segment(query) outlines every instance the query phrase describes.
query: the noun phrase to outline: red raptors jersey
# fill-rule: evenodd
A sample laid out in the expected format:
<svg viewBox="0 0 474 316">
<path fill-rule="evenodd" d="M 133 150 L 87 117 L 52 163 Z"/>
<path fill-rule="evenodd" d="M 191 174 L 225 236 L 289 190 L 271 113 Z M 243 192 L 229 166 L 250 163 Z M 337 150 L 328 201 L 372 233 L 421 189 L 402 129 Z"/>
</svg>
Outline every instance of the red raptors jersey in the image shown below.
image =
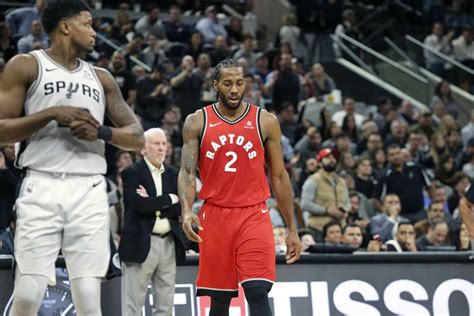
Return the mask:
<svg viewBox="0 0 474 316">
<path fill-rule="evenodd" d="M 264 166 L 265 162 L 263 142 L 259 125 L 260 109 L 256 106 L 247 103 L 245 112 L 240 118 L 232 122 L 220 115 L 215 104 L 207 106 L 203 109 L 204 115 L 204 128 L 201 142 L 199 162 L 199 169 L 202 188 L 199 194 L 200 199 L 222 207 L 242 207 L 255 205 L 265 201 L 269 198 L 270 194 Z"/>
</svg>

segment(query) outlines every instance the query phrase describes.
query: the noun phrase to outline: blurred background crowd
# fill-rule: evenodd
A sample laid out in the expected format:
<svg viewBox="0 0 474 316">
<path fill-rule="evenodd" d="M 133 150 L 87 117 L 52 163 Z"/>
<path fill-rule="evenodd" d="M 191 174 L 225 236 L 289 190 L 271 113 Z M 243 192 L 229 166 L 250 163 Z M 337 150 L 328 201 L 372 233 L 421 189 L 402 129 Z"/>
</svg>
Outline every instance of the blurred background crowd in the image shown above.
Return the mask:
<svg viewBox="0 0 474 316">
<path fill-rule="evenodd" d="M 466 188 L 474 178 L 474 119 L 473 44 L 474 2 L 466 0 L 344 1 L 340 0 L 294 1 L 211 0 L 97 1 L 91 3 L 97 35 L 96 49 L 86 58 L 91 64 L 108 69 L 114 77 L 126 101 L 136 114 L 145 129 L 160 127 L 168 133 L 167 163 L 179 167 L 182 142 L 182 126 L 185 116 L 217 100 L 212 86 L 215 64 L 226 58 L 235 58 L 245 70 L 247 86 L 243 100 L 275 113 L 281 124 L 284 159 L 293 184 L 296 216 L 305 251 L 317 253 L 339 253 L 392 251 L 397 252 L 468 250 L 470 241 L 464 225 L 459 220 L 458 204 Z M 6 62 L 17 54 L 49 47 L 49 40 L 42 27 L 40 16 L 45 4 L 44 0 L 34 2 L 0 2 L 0 76 Z M 13 204 L 20 171 L 14 167 L 15 143 L 0 148 L 0 228 L 2 243 L 1 253 L 12 253 L 11 228 L 14 224 Z M 119 241 L 123 214 L 120 171 L 141 157 L 141 152 L 125 152 L 108 145 L 106 152 L 110 211 L 114 240 Z M 277 252 L 284 252 L 286 231 L 276 202 L 272 198 L 267 202 L 271 210 Z M 199 211 L 200 201 L 196 201 L 195 211 Z"/>
</svg>

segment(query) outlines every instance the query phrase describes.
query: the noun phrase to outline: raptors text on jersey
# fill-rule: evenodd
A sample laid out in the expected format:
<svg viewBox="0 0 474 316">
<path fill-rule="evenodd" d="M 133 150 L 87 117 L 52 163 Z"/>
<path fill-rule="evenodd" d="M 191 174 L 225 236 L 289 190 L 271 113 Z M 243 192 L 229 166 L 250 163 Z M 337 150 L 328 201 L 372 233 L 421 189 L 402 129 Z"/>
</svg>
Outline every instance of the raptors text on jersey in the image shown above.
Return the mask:
<svg viewBox="0 0 474 316">
<path fill-rule="evenodd" d="M 265 172 L 265 156 L 259 121 L 261 109 L 254 105 L 246 104 L 246 109 L 240 118 L 230 122 L 218 112 L 217 106 L 213 104 L 203 108 L 204 118 L 204 128 L 201 143 L 199 163 L 199 172 L 203 186 L 199 194 L 199 198 L 213 204 L 224 207 L 242 207 L 256 205 L 269 198 L 269 187 Z"/>
</svg>

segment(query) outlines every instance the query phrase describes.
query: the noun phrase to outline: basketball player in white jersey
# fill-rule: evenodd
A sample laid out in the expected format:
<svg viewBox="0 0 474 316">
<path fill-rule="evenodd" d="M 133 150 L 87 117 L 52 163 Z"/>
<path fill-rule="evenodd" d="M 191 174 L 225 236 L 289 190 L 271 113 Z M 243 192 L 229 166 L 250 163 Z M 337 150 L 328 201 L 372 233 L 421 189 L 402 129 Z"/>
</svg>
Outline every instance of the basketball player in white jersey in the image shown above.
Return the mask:
<svg viewBox="0 0 474 316">
<path fill-rule="evenodd" d="M 140 150 L 144 144 L 143 131 L 130 109 L 123 99 L 119 89 L 112 76 L 105 69 L 95 68 L 78 58 L 91 51 L 95 43 L 95 33 L 92 27 L 92 17 L 86 6 L 79 0 L 50 0 L 43 13 L 42 22 L 51 39 L 51 48 L 13 57 L 6 66 L 0 85 L 0 144 L 22 141 L 16 162 L 26 173 L 21 186 L 16 204 L 17 216 L 17 228 L 15 236 L 15 255 L 17 263 L 13 305 L 10 315 L 36 315 L 48 283 L 55 283 L 55 262 L 60 248 L 66 260 L 77 315 L 100 315 L 100 283 L 108 268 L 109 248 L 108 206 L 105 181 L 102 175 L 106 170 L 104 147 L 106 142 L 126 150 Z M 104 113 L 109 116 L 115 127 L 103 126 Z"/>
</svg>

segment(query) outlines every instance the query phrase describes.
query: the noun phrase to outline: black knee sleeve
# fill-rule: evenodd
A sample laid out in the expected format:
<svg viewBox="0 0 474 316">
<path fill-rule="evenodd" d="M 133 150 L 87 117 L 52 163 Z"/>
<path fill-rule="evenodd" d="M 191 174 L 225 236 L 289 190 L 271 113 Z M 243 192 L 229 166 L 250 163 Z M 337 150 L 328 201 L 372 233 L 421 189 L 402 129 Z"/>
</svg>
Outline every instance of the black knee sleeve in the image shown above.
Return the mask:
<svg viewBox="0 0 474 316">
<path fill-rule="evenodd" d="M 244 287 L 244 290 L 246 298 L 250 308 L 250 312 L 251 316 L 271 316 L 272 314 L 268 298 L 268 293 L 272 287 L 262 286 Z"/>
<path fill-rule="evenodd" d="M 211 297 L 211 306 L 209 316 L 229 316 L 229 308 L 232 297 L 228 296 L 221 296 L 217 297 Z"/>
</svg>

